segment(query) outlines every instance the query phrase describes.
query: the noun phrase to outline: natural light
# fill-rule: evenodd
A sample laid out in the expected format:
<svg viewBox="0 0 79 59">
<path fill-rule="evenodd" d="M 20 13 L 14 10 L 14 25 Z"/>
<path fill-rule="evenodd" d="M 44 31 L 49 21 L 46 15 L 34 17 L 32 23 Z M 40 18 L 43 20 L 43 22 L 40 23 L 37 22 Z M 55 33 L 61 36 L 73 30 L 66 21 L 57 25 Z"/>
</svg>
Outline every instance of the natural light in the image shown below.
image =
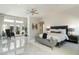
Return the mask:
<svg viewBox="0 0 79 59">
<path fill-rule="evenodd" d="M 8 22 L 13 23 L 14 21 L 15 20 L 4 19 L 4 22 Z M 23 23 L 23 21 L 20 21 L 16 20 L 16 23 Z"/>
<path fill-rule="evenodd" d="M 13 23 L 14 21 L 15 20 L 4 19 L 4 22 L 8 22 Z"/>
</svg>

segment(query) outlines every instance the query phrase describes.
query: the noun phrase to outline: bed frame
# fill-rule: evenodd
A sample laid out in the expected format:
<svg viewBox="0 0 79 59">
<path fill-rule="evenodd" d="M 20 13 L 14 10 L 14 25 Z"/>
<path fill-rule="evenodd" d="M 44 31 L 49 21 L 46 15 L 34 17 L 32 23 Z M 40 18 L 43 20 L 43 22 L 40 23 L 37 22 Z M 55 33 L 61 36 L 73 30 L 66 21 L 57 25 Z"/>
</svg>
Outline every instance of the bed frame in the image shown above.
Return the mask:
<svg viewBox="0 0 79 59">
<path fill-rule="evenodd" d="M 51 26 L 50 29 L 66 29 L 66 33 L 68 36 L 68 26 Z"/>
<path fill-rule="evenodd" d="M 66 25 L 64 26 L 51 26 L 50 29 L 66 29 L 66 33 L 68 36 L 68 26 Z M 59 46 L 60 47 L 63 43 L 67 41 L 67 39 L 63 40 L 65 41 L 58 42 L 56 46 Z"/>
</svg>

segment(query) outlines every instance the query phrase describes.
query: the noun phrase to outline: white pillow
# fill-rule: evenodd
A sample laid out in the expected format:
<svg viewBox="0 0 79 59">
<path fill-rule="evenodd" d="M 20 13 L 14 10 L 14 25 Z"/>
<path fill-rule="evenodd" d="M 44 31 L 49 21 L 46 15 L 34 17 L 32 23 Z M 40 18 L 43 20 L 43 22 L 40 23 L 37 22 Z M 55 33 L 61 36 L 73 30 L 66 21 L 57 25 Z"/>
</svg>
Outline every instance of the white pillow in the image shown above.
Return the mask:
<svg viewBox="0 0 79 59">
<path fill-rule="evenodd" d="M 59 32 L 60 30 L 62 34 L 66 34 L 66 29 L 59 29 Z"/>
<path fill-rule="evenodd" d="M 49 31 L 59 31 L 61 29 L 52 29 Z"/>
<path fill-rule="evenodd" d="M 66 29 L 52 29 L 49 31 L 54 31 L 58 32 L 58 31 L 62 32 L 59 34 L 63 34 L 67 40 L 68 39 L 69 39 L 66 33 Z M 57 34 L 58 33 L 56 33 L 56 34 Z M 50 37 L 50 36 L 49 35 L 49 37 Z"/>
</svg>

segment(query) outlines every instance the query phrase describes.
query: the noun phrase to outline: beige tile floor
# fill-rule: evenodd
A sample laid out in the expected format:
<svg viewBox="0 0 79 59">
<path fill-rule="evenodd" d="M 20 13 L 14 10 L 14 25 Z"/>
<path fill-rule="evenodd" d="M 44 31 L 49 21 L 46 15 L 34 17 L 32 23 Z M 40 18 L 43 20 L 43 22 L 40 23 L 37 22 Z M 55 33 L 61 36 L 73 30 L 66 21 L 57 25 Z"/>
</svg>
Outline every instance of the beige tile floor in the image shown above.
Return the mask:
<svg viewBox="0 0 79 59">
<path fill-rule="evenodd" d="M 69 43 L 71 42 L 66 42 L 62 47 L 58 48 L 59 47 L 54 47 L 54 49 L 52 51 L 51 48 L 48 47 L 38 43 L 39 42 L 35 42 L 31 40 L 30 40 L 26 42 L 23 47 L 21 47 L 17 49 L 16 50 L 16 54 L 21 55 L 78 55 L 79 53 L 79 44 Z M 9 55 L 15 55 L 15 51 L 10 51 L 5 54 Z M 20 43 L 19 44 L 19 40 L 17 43 L 18 47 Z M 17 39 L 19 39 L 18 37 Z M 26 38 L 25 37 L 25 39 L 26 39 Z M 11 47 L 12 47 L 12 46 L 11 45 Z M 2 54 L 2 53 L 1 52 L 1 54 Z"/>
<path fill-rule="evenodd" d="M 59 47 L 54 47 L 54 49 L 52 51 L 51 48 L 48 47 L 43 45 L 36 42 L 30 42 L 24 47 L 26 48 L 24 53 L 21 54 L 30 55 L 78 55 L 79 53 L 79 44 L 69 43 L 71 42 L 66 42 L 62 47 L 58 48 Z"/>
</svg>

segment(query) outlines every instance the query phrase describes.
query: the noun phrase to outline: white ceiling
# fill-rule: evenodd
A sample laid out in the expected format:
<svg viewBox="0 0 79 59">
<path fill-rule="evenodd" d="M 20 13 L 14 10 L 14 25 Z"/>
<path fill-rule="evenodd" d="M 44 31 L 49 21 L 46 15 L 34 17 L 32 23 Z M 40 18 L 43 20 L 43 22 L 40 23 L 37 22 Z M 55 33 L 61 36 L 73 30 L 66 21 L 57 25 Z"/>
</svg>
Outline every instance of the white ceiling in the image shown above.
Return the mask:
<svg viewBox="0 0 79 59">
<path fill-rule="evenodd" d="M 0 4 L 0 13 L 2 13 L 10 15 L 18 16 L 22 17 L 26 17 L 27 15 L 27 10 L 29 10 L 33 8 L 39 9 L 38 10 L 39 14 L 37 14 L 41 16 L 48 15 L 53 15 L 63 13 L 61 14 L 65 14 L 68 15 L 66 14 L 73 15 L 79 15 L 79 11 L 78 13 L 79 9 L 79 6 L 78 8 L 79 5 L 63 5 L 64 4 L 60 5 L 48 4 L 38 4 L 40 5 L 36 4 L 37 5 L 33 4 Z"/>
</svg>

